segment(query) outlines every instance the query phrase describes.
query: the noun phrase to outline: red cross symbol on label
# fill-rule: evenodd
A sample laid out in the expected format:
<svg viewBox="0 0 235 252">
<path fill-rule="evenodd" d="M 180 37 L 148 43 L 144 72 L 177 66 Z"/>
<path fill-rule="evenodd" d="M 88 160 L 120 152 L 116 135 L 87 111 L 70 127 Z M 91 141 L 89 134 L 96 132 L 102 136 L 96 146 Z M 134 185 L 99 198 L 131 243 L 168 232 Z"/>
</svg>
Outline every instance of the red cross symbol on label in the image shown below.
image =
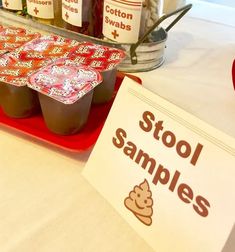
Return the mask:
<svg viewBox="0 0 235 252">
<path fill-rule="evenodd" d="M 114 38 L 115 40 L 117 36 L 118 38 L 119 36 L 119 35 L 115 29 L 112 33 L 112 34 Z"/>
<path fill-rule="evenodd" d="M 36 15 L 38 14 L 39 10 L 38 11 L 37 7 L 35 7 L 34 11 Z"/>
<path fill-rule="evenodd" d="M 69 18 L 69 16 L 67 12 L 66 11 L 65 18 L 66 16 L 66 20 L 70 19 Z"/>
<path fill-rule="evenodd" d="M 6 0 L 5 2 L 5 6 L 8 7 L 9 4 Z"/>
</svg>

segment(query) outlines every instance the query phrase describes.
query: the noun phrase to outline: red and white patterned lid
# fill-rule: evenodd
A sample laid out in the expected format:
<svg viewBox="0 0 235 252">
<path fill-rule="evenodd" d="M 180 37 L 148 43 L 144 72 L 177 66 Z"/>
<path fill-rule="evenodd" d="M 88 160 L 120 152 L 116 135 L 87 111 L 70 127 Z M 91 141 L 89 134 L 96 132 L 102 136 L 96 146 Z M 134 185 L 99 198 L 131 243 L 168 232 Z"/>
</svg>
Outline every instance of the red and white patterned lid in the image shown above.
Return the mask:
<svg viewBox="0 0 235 252">
<path fill-rule="evenodd" d="M 90 42 L 84 42 L 79 45 L 78 45 L 77 49 L 69 54 L 68 57 L 77 64 L 81 64 L 89 66 L 96 69 L 97 70 L 102 72 L 103 71 L 111 70 L 115 68 L 125 59 L 126 55 L 124 51 L 116 48 L 100 45 L 94 44 Z"/>
<path fill-rule="evenodd" d="M 97 85 L 102 82 L 102 77 L 98 71 L 87 66 L 65 65 L 65 59 L 60 59 L 55 62 L 41 69 L 37 72 L 30 76 L 28 86 L 33 89 L 58 101 L 65 104 L 72 104 L 77 101 L 93 89 Z"/>
<path fill-rule="evenodd" d="M 0 27 L 0 56 L 8 52 L 10 52 L 20 47 L 26 43 L 36 38 L 38 38 L 41 36 L 40 33 L 32 32 L 22 28 L 8 27 Z"/>
<path fill-rule="evenodd" d="M 61 58 L 65 58 L 71 53 L 76 50 L 77 46 L 80 44 L 78 41 L 69 39 L 54 35 L 49 35 L 47 36 L 43 36 L 39 38 L 33 40 L 27 43 L 23 46 L 14 51 L 14 57 L 25 60 L 36 59 L 43 59 L 48 58 L 56 60 L 56 59 Z"/>
<path fill-rule="evenodd" d="M 45 66 L 60 58 L 63 58 L 76 49 L 79 42 L 58 36 L 42 36 L 31 41 L 11 52 L 0 57 L 0 81 L 17 86 L 23 86 L 28 84 L 28 76 Z M 18 31 L 17 29 L 12 31 Z"/>
<path fill-rule="evenodd" d="M 49 59 L 33 60 L 20 60 L 16 58 L 9 53 L 4 55 L 0 57 L 0 82 L 8 83 L 9 84 L 20 87 L 20 86 L 24 86 L 28 84 L 28 76 L 35 72 L 39 69 L 51 63 L 53 61 Z"/>
</svg>

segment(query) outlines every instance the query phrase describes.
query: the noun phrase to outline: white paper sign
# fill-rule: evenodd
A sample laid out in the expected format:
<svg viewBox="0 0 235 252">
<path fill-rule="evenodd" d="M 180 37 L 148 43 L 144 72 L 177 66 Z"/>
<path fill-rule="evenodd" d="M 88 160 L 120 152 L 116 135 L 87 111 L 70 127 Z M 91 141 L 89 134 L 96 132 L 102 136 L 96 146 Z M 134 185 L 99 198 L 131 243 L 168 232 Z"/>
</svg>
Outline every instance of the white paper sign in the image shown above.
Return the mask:
<svg viewBox="0 0 235 252">
<path fill-rule="evenodd" d="M 138 41 L 140 27 L 140 23 L 142 6 L 142 1 L 124 0 L 104 0 L 104 4 L 103 27 L 103 35 L 108 38 L 115 41 L 123 43 L 134 43 Z"/>
<path fill-rule="evenodd" d="M 30 15 L 38 18 L 51 19 L 55 18 L 54 17 L 54 11 L 53 0 L 38 1 L 32 0 L 27 0 L 27 10 Z"/>
<path fill-rule="evenodd" d="M 69 0 L 62 0 L 62 16 L 63 20 L 70 24 L 74 25 L 75 26 L 81 27 L 82 25 L 82 0 L 77 0 L 72 2 Z"/>
<path fill-rule="evenodd" d="M 172 251 L 189 252 L 217 252 L 221 251 L 233 226 L 235 218 L 235 143 L 234 139 L 226 135 L 158 96 L 145 89 L 131 80 L 126 78 L 122 84 L 100 136 L 88 161 L 83 173 L 87 179 L 113 206 L 121 215 L 147 242 L 155 251 L 167 252 Z"/>
<path fill-rule="evenodd" d="M 3 7 L 11 10 L 22 10 L 22 0 L 3 0 L 2 3 Z"/>
</svg>

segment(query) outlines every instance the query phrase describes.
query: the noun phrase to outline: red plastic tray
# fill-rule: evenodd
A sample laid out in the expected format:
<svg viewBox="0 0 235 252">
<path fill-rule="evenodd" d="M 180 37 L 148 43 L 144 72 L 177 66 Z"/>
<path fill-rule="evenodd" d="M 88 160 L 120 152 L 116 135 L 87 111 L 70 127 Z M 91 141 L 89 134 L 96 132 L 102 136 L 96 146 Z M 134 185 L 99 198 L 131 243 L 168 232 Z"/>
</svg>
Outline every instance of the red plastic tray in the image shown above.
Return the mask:
<svg viewBox="0 0 235 252">
<path fill-rule="evenodd" d="M 133 75 L 125 74 L 118 71 L 117 78 L 115 88 L 115 93 L 113 98 L 110 102 L 100 105 L 92 105 L 87 124 L 80 132 L 74 135 L 68 136 L 62 136 L 51 133 L 47 128 L 44 122 L 43 118 L 41 114 L 29 118 L 23 119 L 13 119 L 6 116 L 0 108 L 0 124 L 12 128 L 25 134 L 31 136 L 40 140 L 70 151 L 73 151 L 77 152 L 86 150 L 95 144 L 101 131 L 108 114 L 113 102 L 115 95 L 119 88 L 121 84 L 124 77 L 127 76 L 141 84 L 141 79 Z"/>
</svg>

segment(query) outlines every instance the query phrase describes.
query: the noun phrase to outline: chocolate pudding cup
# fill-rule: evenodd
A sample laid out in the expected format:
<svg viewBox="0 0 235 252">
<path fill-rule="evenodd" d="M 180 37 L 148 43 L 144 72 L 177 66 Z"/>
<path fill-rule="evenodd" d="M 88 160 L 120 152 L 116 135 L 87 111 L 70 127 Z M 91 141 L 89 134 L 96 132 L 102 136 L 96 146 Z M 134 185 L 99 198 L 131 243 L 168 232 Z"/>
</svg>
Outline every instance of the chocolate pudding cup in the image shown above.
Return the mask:
<svg viewBox="0 0 235 252">
<path fill-rule="evenodd" d="M 76 50 L 68 54 L 68 58 L 69 60 L 65 63 L 70 65 L 69 61 L 73 62 L 73 64 L 89 66 L 98 71 L 99 71 L 103 79 L 101 83 L 94 88 L 94 93 L 93 97 L 92 104 L 101 104 L 109 101 L 112 99 L 116 82 L 117 70 L 118 65 L 123 61 L 126 56 L 126 54 L 123 50 L 112 47 L 109 47 L 92 43 L 93 42 L 84 42 L 77 46 Z"/>
<path fill-rule="evenodd" d="M 37 72 L 30 76 L 28 86 L 38 92 L 43 117 L 47 127 L 53 133 L 61 135 L 71 135 L 76 133 L 81 130 L 86 123 L 89 115 L 94 89 L 98 84 L 102 82 L 102 77 L 100 73 L 90 67 L 84 66 L 78 66 L 75 64 L 66 65 L 66 59 L 58 59 L 57 61 L 41 69 Z"/>
<path fill-rule="evenodd" d="M 37 93 L 36 91 L 32 90 L 26 86 L 16 86 L 2 82 L 0 82 L 0 104 L 4 113 L 8 116 L 14 118 L 24 118 L 29 117 L 40 111 L 40 106 L 38 98 Z"/>
<path fill-rule="evenodd" d="M 111 100 L 113 96 L 115 85 L 116 82 L 117 68 L 114 68 L 114 69 L 101 72 L 101 77 L 102 75 L 103 80 L 99 85 L 94 88 L 94 92 L 92 102 L 94 104 L 101 104 L 107 102 Z"/>
<path fill-rule="evenodd" d="M 39 99 L 41 107 L 44 120 L 49 130 L 54 133 L 61 135 L 71 135 L 76 133 L 83 128 L 87 121 L 89 115 L 91 104 L 93 94 L 93 90 L 92 90 L 76 102 L 72 104 L 65 104 L 58 101 L 46 95 L 39 93 Z"/>
</svg>

